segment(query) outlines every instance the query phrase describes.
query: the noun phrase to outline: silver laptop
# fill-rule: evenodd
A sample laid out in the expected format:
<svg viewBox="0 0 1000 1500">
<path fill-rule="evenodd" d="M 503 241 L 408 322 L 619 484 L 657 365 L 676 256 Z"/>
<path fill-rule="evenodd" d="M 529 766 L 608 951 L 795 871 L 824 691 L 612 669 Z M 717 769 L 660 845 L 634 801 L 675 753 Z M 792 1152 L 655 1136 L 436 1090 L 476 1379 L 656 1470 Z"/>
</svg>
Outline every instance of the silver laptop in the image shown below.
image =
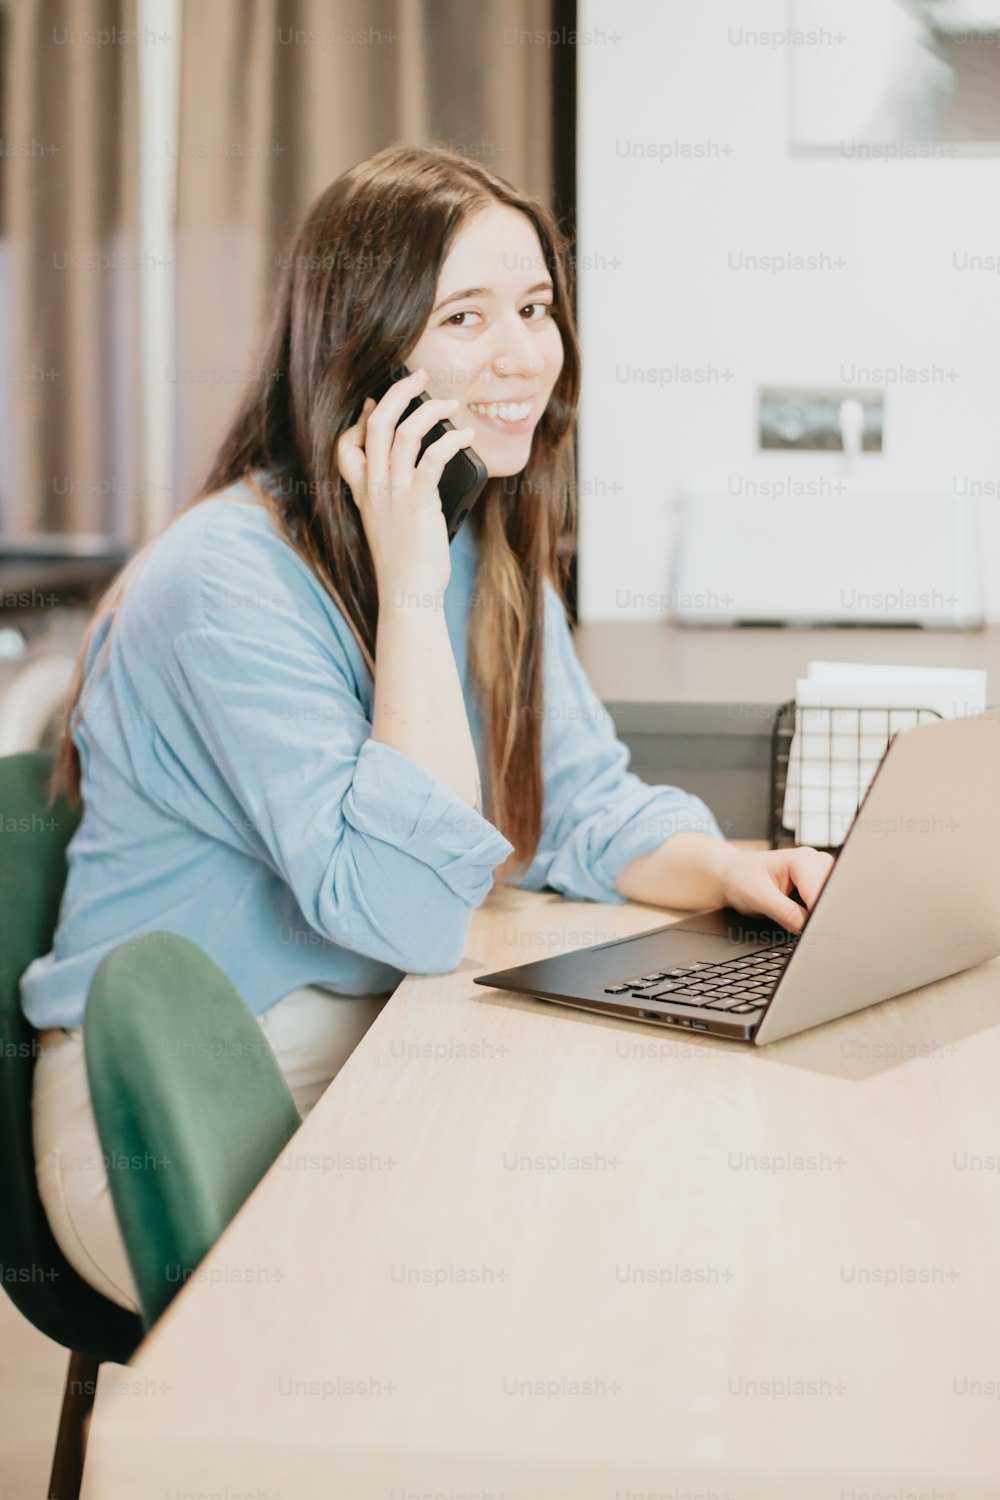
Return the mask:
<svg viewBox="0 0 1000 1500">
<path fill-rule="evenodd" d="M 766 918 L 742 915 L 730 908 L 706 911 L 641 934 L 477 977 L 474 982 L 590 1011 L 763 1045 L 811 1028 L 982 963 L 1000 954 L 1000 722 L 990 709 L 984 714 L 932 722 L 894 735 L 852 823 L 820 895 L 797 936 Z"/>
</svg>

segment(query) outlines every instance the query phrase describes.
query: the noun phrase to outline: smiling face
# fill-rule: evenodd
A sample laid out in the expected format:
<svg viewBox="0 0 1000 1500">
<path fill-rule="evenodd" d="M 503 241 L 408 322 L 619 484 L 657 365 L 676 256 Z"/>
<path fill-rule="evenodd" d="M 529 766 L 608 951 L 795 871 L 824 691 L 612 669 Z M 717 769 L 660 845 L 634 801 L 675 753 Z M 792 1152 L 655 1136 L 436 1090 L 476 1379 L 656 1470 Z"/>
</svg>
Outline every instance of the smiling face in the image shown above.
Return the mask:
<svg viewBox="0 0 1000 1500">
<path fill-rule="evenodd" d="M 535 227 L 525 213 L 496 202 L 472 216 L 458 233 L 441 267 L 433 311 L 419 338 L 406 357 L 408 368 L 428 370 L 427 394 L 434 398 L 459 400 L 459 406 L 449 419 L 455 427 L 473 428 L 472 446 L 483 460 L 491 478 L 518 474 L 528 461 L 534 431 L 545 410 L 564 360 L 562 338 L 552 315 L 553 285 Z"/>
</svg>

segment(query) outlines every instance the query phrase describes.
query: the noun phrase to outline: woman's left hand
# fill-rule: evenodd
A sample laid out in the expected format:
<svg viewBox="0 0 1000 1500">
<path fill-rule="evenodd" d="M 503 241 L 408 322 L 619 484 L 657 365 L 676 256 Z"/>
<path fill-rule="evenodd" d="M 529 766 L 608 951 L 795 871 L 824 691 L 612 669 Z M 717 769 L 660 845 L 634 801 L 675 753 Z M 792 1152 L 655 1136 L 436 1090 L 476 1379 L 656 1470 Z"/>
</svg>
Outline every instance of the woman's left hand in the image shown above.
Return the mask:
<svg viewBox="0 0 1000 1500">
<path fill-rule="evenodd" d="M 834 863 L 833 855 L 806 846 L 788 849 L 764 851 L 730 850 L 731 857 L 724 874 L 723 903 L 744 914 L 762 914 L 775 920 L 789 931 L 797 933 L 803 929 L 807 913 L 814 905 Z M 805 907 L 790 898 L 792 889 L 797 891 Z"/>
</svg>

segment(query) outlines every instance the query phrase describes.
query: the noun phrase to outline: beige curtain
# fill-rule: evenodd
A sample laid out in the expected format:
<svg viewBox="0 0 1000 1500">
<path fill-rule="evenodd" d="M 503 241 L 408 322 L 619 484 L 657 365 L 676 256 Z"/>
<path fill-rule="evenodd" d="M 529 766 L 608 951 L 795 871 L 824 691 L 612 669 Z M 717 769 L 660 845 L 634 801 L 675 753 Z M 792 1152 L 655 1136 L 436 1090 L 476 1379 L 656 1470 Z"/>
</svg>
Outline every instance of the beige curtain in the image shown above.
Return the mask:
<svg viewBox="0 0 1000 1500">
<path fill-rule="evenodd" d="M 142 541 L 143 484 L 138 313 L 140 278 L 176 278 L 176 333 L 165 399 L 173 412 L 175 479 L 167 513 L 194 493 L 221 438 L 258 344 L 267 297 L 277 277 L 279 252 L 314 197 L 343 169 L 395 140 L 444 142 L 482 159 L 520 186 L 552 201 L 554 156 L 571 181 L 573 110 L 558 111 L 575 63 L 565 24 L 571 0 L 183 0 L 178 141 L 163 143 L 177 165 L 177 252 L 173 266 L 142 266 L 137 235 L 139 48 L 160 46 L 159 38 L 140 35 L 136 0 L 0 0 L 0 535 L 19 537 L 41 531 L 98 532 L 128 542 Z"/>
<path fill-rule="evenodd" d="M 0 375 L 0 533 L 17 537 L 40 531 L 100 532 L 130 541 L 135 536 L 140 457 L 138 387 L 136 192 L 137 46 L 135 0 L 0 0 Z"/>
<path fill-rule="evenodd" d="M 267 296 L 276 280 L 280 250 L 315 196 L 341 171 L 393 141 L 442 142 L 480 158 L 514 183 L 552 201 L 554 48 L 537 35 L 553 26 L 554 0 L 220 0 L 184 0 L 178 191 L 177 472 L 178 502 L 194 491 L 218 446 L 257 347 Z"/>
</svg>

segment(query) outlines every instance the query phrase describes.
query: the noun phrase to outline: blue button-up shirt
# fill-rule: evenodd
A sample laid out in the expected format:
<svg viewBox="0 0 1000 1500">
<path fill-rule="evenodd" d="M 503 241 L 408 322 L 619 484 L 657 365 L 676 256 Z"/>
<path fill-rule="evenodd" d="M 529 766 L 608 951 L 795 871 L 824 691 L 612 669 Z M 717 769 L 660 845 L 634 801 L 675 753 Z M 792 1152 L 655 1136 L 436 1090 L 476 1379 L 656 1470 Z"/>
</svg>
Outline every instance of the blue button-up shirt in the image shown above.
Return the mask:
<svg viewBox="0 0 1000 1500">
<path fill-rule="evenodd" d="M 68 850 L 68 876 L 52 952 L 31 964 L 21 984 L 24 1013 L 37 1028 L 82 1025 L 88 984 L 97 965 L 118 943 L 147 930 L 168 930 L 194 940 L 222 967 L 256 1014 L 300 986 L 316 983 L 343 995 L 391 991 L 406 972 L 443 973 L 460 963 L 473 910 L 482 903 L 513 844 L 433 773 L 371 736 L 374 683 L 345 615 L 282 538 L 249 487 L 239 485 L 193 507 L 173 523 L 152 546 L 113 621 L 105 621 L 90 645 L 81 714 L 73 722 L 83 770 L 83 818 Z M 629 755 L 576 659 L 568 622 L 554 587 L 545 583 L 543 760 L 544 806 L 541 842 L 521 888 L 549 887 L 571 898 L 621 903 L 614 883 L 627 864 L 682 829 L 724 834 L 703 801 L 674 787 L 649 785 L 627 770 Z M 484 766 L 482 728 L 467 663 L 466 628 L 477 568 L 477 539 L 466 525 L 455 538 L 444 610 L 479 761 Z"/>
</svg>

